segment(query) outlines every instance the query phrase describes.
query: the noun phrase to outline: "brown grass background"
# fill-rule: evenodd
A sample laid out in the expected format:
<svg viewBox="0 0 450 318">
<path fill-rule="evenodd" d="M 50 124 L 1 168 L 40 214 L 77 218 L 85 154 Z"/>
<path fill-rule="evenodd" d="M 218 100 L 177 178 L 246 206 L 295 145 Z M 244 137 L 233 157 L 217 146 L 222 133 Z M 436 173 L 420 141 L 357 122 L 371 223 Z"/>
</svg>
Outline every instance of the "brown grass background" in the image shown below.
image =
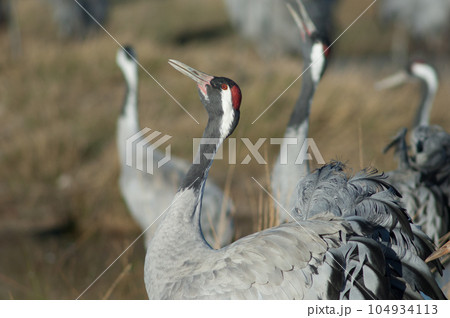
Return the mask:
<svg viewBox="0 0 450 318">
<path fill-rule="evenodd" d="M 51 10 L 40 1 L 20 0 L 15 3 L 22 36 L 23 54 L 18 58 L 10 55 L 7 33 L 0 34 L 0 138 L 0 299 L 76 299 L 120 254 L 141 232 L 128 213 L 118 190 L 118 164 L 115 141 L 115 125 L 125 90 L 122 75 L 115 63 L 117 45 L 104 31 L 81 42 L 60 41 L 51 18 Z M 166 64 L 169 58 L 177 59 L 208 73 L 233 78 L 243 91 L 241 121 L 233 137 L 247 137 L 254 141 L 261 137 L 281 137 L 300 88 L 300 79 L 252 126 L 253 120 L 301 73 L 302 65 L 299 57 L 282 57 L 268 61 L 260 59 L 252 45 L 233 34 L 222 1 L 190 0 L 173 0 L 161 1 L 134 0 L 114 2 L 106 28 L 121 43 L 131 43 L 136 49 L 141 64 L 199 120 L 200 126 L 191 120 L 149 76 L 140 71 L 140 124 L 172 136 L 172 154 L 189 160 L 192 156 L 191 138 L 201 136 L 206 118 L 193 83 Z M 333 159 L 344 160 L 354 171 L 371 164 L 383 171 L 396 167 L 392 154 L 384 155 L 380 151 L 401 126 L 410 127 L 419 98 L 419 87 L 416 83 L 381 93 L 373 89 L 374 82 L 398 70 L 401 66 L 390 63 L 388 57 L 391 33 L 377 23 L 375 5 L 333 47 L 333 58 L 314 99 L 310 132 L 326 161 Z M 236 206 L 236 238 L 272 224 L 268 199 L 251 177 L 267 185 L 267 167 L 254 164 L 238 165 L 229 173 L 229 164 L 218 159 L 209 175 L 220 185 L 224 186 L 227 175 L 231 175 L 231 196 Z M 143 279 L 144 250 L 142 240 L 138 240 L 84 295 L 82 299 L 145 299 L 146 295 Z M 430 120 L 450 131 L 448 100 L 450 96 L 450 71 L 445 55 L 436 61 L 441 76 L 441 85 Z M 372 1 L 342 0 L 337 9 L 338 30 L 344 30 Z M 277 146 L 263 147 L 262 152 L 272 163 L 277 153 Z M 238 143 L 238 161 L 248 155 L 242 143 Z M 215 36 L 201 37 L 205 30 L 210 30 Z M 55 228 L 61 233 L 47 233 L 49 228 Z"/>
</svg>

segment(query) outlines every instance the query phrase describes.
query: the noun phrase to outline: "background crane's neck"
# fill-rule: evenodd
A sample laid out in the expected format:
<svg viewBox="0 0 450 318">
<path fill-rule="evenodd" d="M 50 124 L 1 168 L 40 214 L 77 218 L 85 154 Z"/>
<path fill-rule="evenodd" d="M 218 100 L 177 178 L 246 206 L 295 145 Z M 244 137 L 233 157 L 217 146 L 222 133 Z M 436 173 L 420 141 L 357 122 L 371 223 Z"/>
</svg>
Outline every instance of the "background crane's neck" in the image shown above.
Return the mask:
<svg viewBox="0 0 450 318">
<path fill-rule="evenodd" d="M 293 128 L 295 129 L 299 127 L 303 124 L 308 124 L 311 105 L 312 101 L 316 88 L 317 84 L 312 80 L 311 72 L 311 68 L 304 72 L 301 90 L 299 97 L 295 105 L 288 124 L 288 129 Z M 309 63 L 304 65 L 309 66 Z"/>
<path fill-rule="evenodd" d="M 422 93 L 421 101 L 413 125 L 414 127 L 423 126 L 428 126 L 430 122 L 430 115 L 433 104 L 438 87 L 438 81 L 432 81 L 425 79 L 421 79 Z"/>
<path fill-rule="evenodd" d="M 280 154 L 275 164 L 272 176 L 272 191 L 279 202 L 282 206 L 279 210 L 280 222 L 290 221 L 290 216 L 282 211 L 285 209 L 289 211 L 291 209 L 292 197 L 295 191 L 298 181 L 309 173 L 310 169 L 308 160 L 301 160 L 306 158 L 306 154 L 307 148 L 302 148 L 308 135 L 309 125 L 309 117 L 312 100 L 317 84 L 312 80 L 311 68 L 305 71 L 300 95 L 295 105 L 285 132 L 283 142 L 280 146 Z M 305 67 L 310 66 L 305 60 Z M 282 158 L 286 153 L 287 157 Z"/>
<path fill-rule="evenodd" d="M 311 68 L 305 71 L 300 95 L 295 105 L 288 124 L 284 138 L 296 138 L 297 142 L 296 145 L 292 145 L 288 154 L 288 166 L 295 166 L 295 169 L 301 173 L 301 175 L 295 176 L 297 179 L 309 173 L 309 162 L 307 159 L 301 163 L 295 163 L 306 138 L 308 137 L 309 125 L 309 119 L 312 101 L 317 85 L 312 79 Z M 309 67 L 309 63 L 305 62 L 305 67 Z"/>
<path fill-rule="evenodd" d="M 138 132 L 139 132 L 138 114 L 137 105 L 138 100 L 138 96 L 137 73 L 125 73 L 127 88 L 124 101 L 120 115 L 117 124 L 117 138 L 120 157 L 121 162 L 125 163 L 126 141 L 127 139 Z"/>
</svg>

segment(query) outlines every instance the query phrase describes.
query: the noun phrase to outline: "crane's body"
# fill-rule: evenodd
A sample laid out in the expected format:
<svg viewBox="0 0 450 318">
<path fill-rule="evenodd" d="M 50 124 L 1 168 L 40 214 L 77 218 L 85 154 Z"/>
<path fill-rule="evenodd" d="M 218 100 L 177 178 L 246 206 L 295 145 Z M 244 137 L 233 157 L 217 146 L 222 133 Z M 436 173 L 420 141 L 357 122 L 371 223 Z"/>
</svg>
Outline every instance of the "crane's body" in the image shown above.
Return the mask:
<svg viewBox="0 0 450 318">
<path fill-rule="evenodd" d="M 146 230 L 146 243 L 150 240 L 157 226 L 158 218 L 169 206 L 179 186 L 180 182 L 190 168 L 187 162 L 171 155 L 171 160 L 154 170 L 152 175 L 133 166 L 126 165 L 126 140 L 140 131 L 137 106 L 138 92 L 137 64 L 135 60 L 135 54 L 133 48 L 127 47 L 126 51 L 119 49 L 117 56 L 117 62 L 123 72 L 127 85 L 127 91 L 123 108 L 117 122 L 117 145 L 120 159 L 121 171 L 119 182 L 120 188 L 125 201 L 132 215 L 142 230 Z M 224 198 L 224 194 L 213 182 L 209 182 L 205 189 L 204 214 L 202 220 L 202 224 L 207 241 L 213 246 L 219 247 L 230 243 L 233 235 L 233 225 L 231 213 L 233 206 L 230 199 Z M 157 149 L 152 149 L 153 162 L 160 162 L 166 154 Z"/>
</svg>

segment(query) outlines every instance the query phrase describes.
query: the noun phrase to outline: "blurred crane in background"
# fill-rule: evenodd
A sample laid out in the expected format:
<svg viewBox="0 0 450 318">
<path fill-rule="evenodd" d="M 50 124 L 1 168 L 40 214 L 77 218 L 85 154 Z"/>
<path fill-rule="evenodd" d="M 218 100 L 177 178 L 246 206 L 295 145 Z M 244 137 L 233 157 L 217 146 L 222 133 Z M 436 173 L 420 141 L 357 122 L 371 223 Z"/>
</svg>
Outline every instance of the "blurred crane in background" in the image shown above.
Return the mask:
<svg viewBox="0 0 450 318">
<path fill-rule="evenodd" d="M 294 53 L 301 53 L 301 45 L 298 40 L 298 32 L 286 7 L 286 3 L 294 4 L 296 0 L 277 1 L 269 0 L 225 0 L 232 25 L 237 29 L 241 36 L 250 40 L 256 44 L 259 54 L 264 57 L 277 56 L 275 55 Z M 304 5 L 317 28 L 319 33 L 329 41 L 329 37 L 333 34 L 333 10 L 338 0 L 305 0 Z"/>
<path fill-rule="evenodd" d="M 272 186 L 272 192 L 283 208 L 278 208 L 279 219 L 282 223 L 287 221 L 291 221 L 291 216 L 282 210 L 284 208 L 290 211 L 295 198 L 291 198 L 295 191 L 298 181 L 310 173 L 309 161 L 306 158 L 307 147 L 303 147 L 306 143 L 306 138 L 308 137 L 309 121 L 311 106 L 316 89 L 327 66 L 327 58 L 329 51 L 327 39 L 323 38 L 313 22 L 310 18 L 305 7 L 299 2 L 301 18 L 297 15 L 289 3 L 288 6 L 300 32 L 297 42 L 301 43 L 301 49 L 303 60 L 302 85 L 301 91 L 297 101 L 294 107 L 284 135 L 284 142 L 280 148 L 280 153 L 275 163 L 271 178 Z M 292 144 L 294 138 L 296 143 Z M 287 157 L 283 158 L 286 153 Z"/>
<path fill-rule="evenodd" d="M 411 154 L 408 154 L 408 148 L 405 140 L 406 136 L 406 129 L 402 130 L 394 140 L 386 147 L 386 151 L 394 146 L 399 157 L 399 165 L 398 169 L 389 173 L 389 180 L 399 189 L 403 196 L 403 201 L 414 220 L 438 245 L 439 238 L 450 231 L 450 135 L 438 126 L 430 125 L 430 114 L 439 84 L 437 73 L 434 67 L 420 60 L 413 60 L 406 69 L 376 84 L 377 89 L 386 89 L 413 80 L 417 80 L 421 83 L 422 95 L 413 124 L 413 128 L 411 136 Z"/>
<path fill-rule="evenodd" d="M 411 48 L 415 51 L 426 51 L 421 53 L 429 53 L 435 54 L 441 52 L 444 47 L 449 48 L 447 41 L 450 29 L 450 0 L 383 0 L 380 6 L 380 16 L 382 24 L 392 24 L 394 28 L 392 38 L 392 52 L 395 62 L 400 63 L 404 63 L 408 59 Z"/>
<path fill-rule="evenodd" d="M 90 32 L 98 30 L 100 28 L 94 20 L 96 20 L 101 24 L 105 23 L 109 10 L 109 0 L 47 0 L 52 5 L 54 12 L 54 17 L 59 29 L 59 35 L 63 38 L 67 38 L 84 39 Z M 88 15 L 85 10 L 90 13 Z"/>
<path fill-rule="evenodd" d="M 444 256 L 448 248 L 442 246 L 450 230 L 450 135 L 439 126 L 430 124 L 430 114 L 439 85 L 438 75 L 434 67 L 420 60 L 413 60 L 406 69 L 378 83 L 377 88 L 383 89 L 395 86 L 413 80 L 418 80 L 422 87 L 422 97 L 413 124 L 413 128 L 410 140 L 410 154 L 406 141 L 406 134 L 407 130 L 403 128 L 390 144 L 386 147 L 385 151 L 395 146 L 400 166 L 395 170 L 388 173 L 389 181 L 402 193 L 402 201 L 414 220 L 433 241 L 437 246 L 441 246 L 440 252 L 435 253 L 428 261 Z M 442 276 L 436 275 L 436 279 L 443 288 L 450 292 L 450 259 L 446 256 L 443 260 L 445 268 Z"/>
</svg>

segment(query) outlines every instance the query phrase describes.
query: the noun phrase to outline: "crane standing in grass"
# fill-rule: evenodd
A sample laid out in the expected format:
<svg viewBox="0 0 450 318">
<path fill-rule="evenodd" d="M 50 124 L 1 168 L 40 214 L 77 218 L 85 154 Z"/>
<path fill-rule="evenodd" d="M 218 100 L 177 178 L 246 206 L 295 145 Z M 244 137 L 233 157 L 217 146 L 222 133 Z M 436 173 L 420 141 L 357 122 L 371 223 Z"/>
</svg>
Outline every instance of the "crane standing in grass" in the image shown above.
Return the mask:
<svg viewBox="0 0 450 318">
<path fill-rule="evenodd" d="M 169 206 L 180 181 L 189 169 L 188 163 L 172 156 L 170 161 L 150 174 L 141 171 L 126 165 L 126 140 L 139 132 L 137 101 L 138 97 L 138 68 L 135 51 L 130 47 L 126 47 L 125 50 L 120 49 L 117 53 L 117 63 L 121 69 L 125 78 L 127 91 L 122 111 L 117 122 L 117 143 L 121 167 L 120 184 L 121 192 L 132 215 L 142 230 L 146 230 L 146 242 L 151 239 L 157 224 L 151 226 Z M 233 235 L 233 225 L 231 213 L 233 204 L 214 183 L 210 181 L 205 190 L 204 211 L 201 222 L 205 237 L 212 246 L 219 247 L 230 243 Z M 159 162 L 165 155 L 157 149 L 153 149 L 153 162 Z"/>
</svg>

